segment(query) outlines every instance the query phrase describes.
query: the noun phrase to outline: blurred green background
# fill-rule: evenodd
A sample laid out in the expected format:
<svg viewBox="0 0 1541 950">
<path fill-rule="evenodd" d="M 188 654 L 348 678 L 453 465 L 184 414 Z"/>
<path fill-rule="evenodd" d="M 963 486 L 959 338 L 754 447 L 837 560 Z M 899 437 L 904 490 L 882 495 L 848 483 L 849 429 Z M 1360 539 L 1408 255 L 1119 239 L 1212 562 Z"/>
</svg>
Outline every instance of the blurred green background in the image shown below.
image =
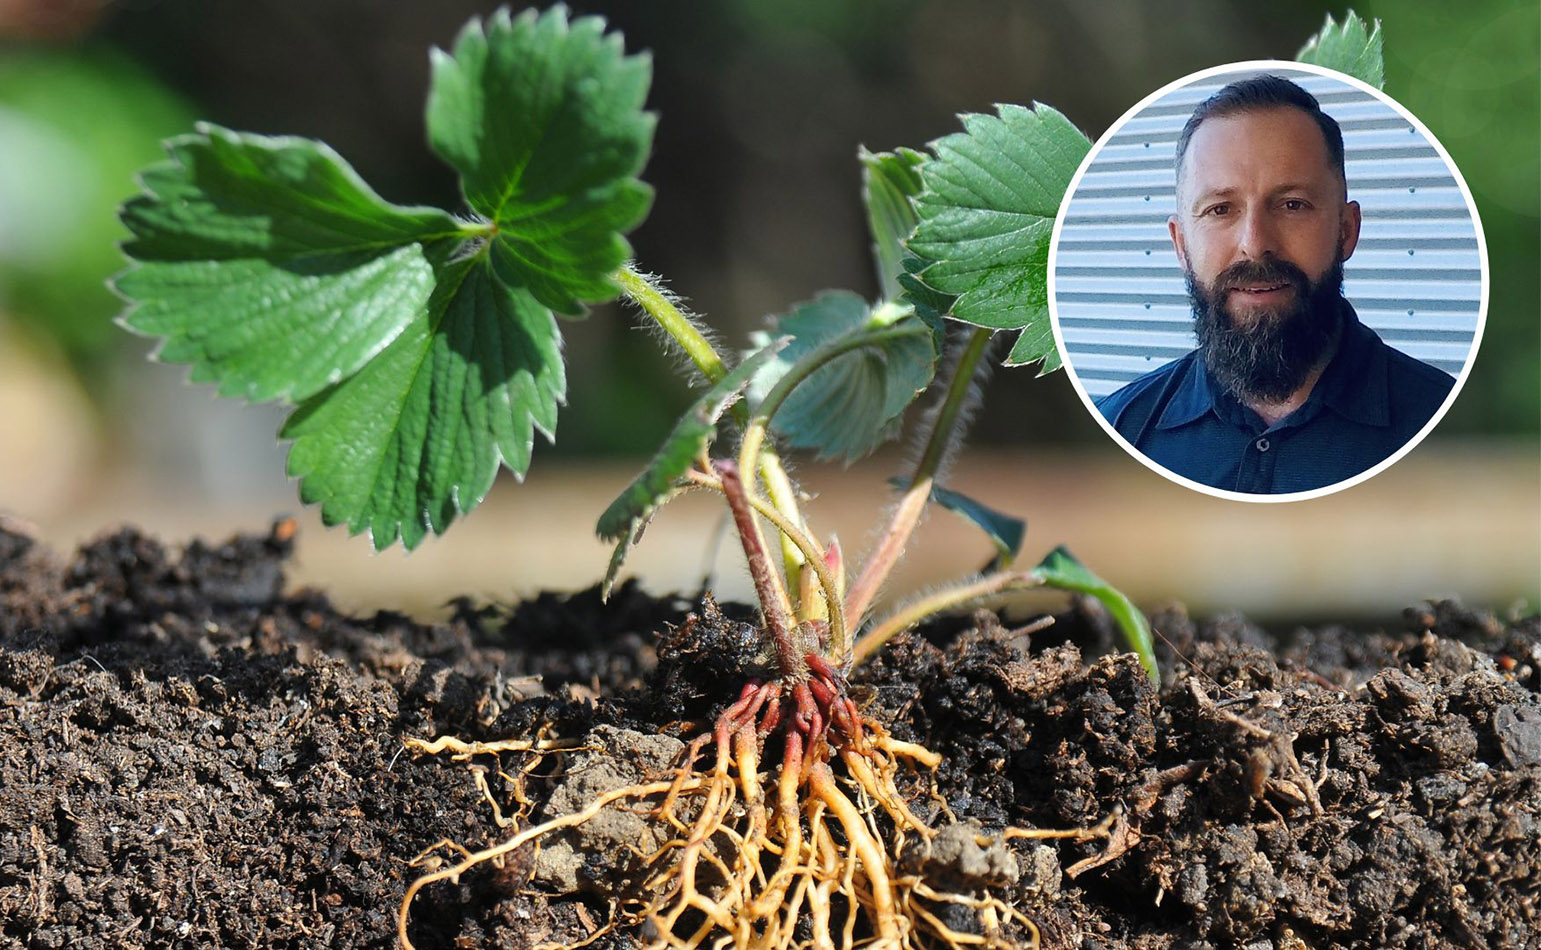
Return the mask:
<svg viewBox="0 0 1541 950">
<path fill-rule="evenodd" d="M 51 511 L 100 496 L 102 481 L 147 480 L 170 492 L 211 499 L 292 497 L 270 437 L 281 415 L 260 409 L 235 418 L 181 391 L 182 370 L 145 364 L 150 345 L 112 326 L 118 307 L 103 281 L 121 266 L 116 205 L 135 191 L 131 173 L 159 157 L 158 141 L 202 118 L 243 130 L 319 137 L 334 145 L 387 199 L 459 208 L 453 175 L 426 150 L 421 123 L 430 45 L 448 45 L 464 20 L 496 5 L 466 0 L 0 0 L 0 398 L 25 407 L 0 424 L 0 452 L 13 474 L 0 482 L 0 509 L 46 521 Z M 860 204 L 857 147 L 917 146 L 957 129 L 956 114 L 1007 101 L 1052 103 L 1094 139 L 1134 102 L 1177 77 L 1226 61 L 1290 57 L 1340 4 L 1187 2 L 938 0 L 621 0 L 573 4 L 578 13 L 601 13 L 626 35 L 628 49 L 651 49 L 656 73 L 649 105 L 662 116 L 646 179 L 658 189 L 653 213 L 631 239 L 642 267 L 663 274 L 736 345 L 769 314 L 832 286 L 876 294 Z M 1428 445 L 1505 445 L 1533 454 L 1541 428 L 1541 135 L 1541 4 L 1522 2 L 1406 0 L 1354 4 L 1360 14 L 1384 20 L 1387 92 L 1420 117 L 1451 153 L 1473 190 L 1487 237 L 1493 292 L 1480 352 L 1468 383 Z M 555 447 L 540 445 L 536 459 L 638 455 L 654 449 L 689 395 L 632 317 L 610 306 L 565 327 L 571 394 Z M 1062 375 L 1036 380 L 1028 370 L 998 373 L 972 443 L 990 450 L 1049 446 L 1115 454 Z M 43 461 L 28 475 L 24 446 Z"/>
</svg>

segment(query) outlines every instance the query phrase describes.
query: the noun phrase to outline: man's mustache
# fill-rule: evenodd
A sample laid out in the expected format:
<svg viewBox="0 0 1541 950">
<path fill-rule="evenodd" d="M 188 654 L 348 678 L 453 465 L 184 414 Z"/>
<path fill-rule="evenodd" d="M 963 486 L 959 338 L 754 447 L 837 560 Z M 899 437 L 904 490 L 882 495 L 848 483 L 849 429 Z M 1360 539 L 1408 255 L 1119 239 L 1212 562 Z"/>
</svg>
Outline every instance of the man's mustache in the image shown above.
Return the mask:
<svg viewBox="0 0 1541 950">
<path fill-rule="evenodd" d="M 1213 281 L 1211 293 L 1216 295 L 1245 286 L 1269 285 L 1289 283 L 1299 294 L 1303 294 L 1310 288 L 1310 280 L 1303 270 L 1289 261 L 1266 255 L 1262 259 L 1237 261 L 1220 272 Z"/>
</svg>

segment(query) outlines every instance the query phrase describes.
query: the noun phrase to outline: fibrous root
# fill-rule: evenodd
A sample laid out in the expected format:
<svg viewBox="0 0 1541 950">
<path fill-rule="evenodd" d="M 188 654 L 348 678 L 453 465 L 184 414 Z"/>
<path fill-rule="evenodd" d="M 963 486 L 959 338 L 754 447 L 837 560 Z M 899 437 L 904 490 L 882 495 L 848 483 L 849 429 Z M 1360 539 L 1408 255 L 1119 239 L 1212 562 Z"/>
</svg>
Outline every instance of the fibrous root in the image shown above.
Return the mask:
<svg viewBox="0 0 1541 950">
<path fill-rule="evenodd" d="M 460 875 L 615 807 L 645 808 L 669 839 L 641 858 L 641 882 L 617 897 L 611 926 L 639 922 L 650 950 L 818 950 L 1037 947 L 1037 926 L 1009 904 L 981 888 L 958 894 L 910 869 L 921 863 L 903 860 L 909 848 L 925 848 L 935 833 L 911 808 L 896 783 L 902 768 L 936 769 L 941 758 L 921 746 L 896 740 L 861 713 L 847 693 L 842 675 L 816 654 L 807 655 L 805 674 L 789 681 L 749 682 L 708 732 L 694 739 L 674 775 L 611 790 L 578 811 L 524 828 L 497 845 L 473 853 L 458 848 L 459 860 L 416 879 L 404 895 L 397 925 L 402 946 L 411 950 L 406 928 L 413 897 L 425 886 Z M 1102 829 L 1044 833 L 1008 829 L 1008 837 L 1105 835 Z M 464 754 L 471 746 L 456 742 L 451 748 Z"/>
</svg>

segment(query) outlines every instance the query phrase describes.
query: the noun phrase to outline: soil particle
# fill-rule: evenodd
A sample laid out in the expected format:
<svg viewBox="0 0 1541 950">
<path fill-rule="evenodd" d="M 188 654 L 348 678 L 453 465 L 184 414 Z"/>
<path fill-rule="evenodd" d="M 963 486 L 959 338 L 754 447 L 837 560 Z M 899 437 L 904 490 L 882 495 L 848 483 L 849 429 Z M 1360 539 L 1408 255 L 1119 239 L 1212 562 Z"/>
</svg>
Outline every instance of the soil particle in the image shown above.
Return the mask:
<svg viewBox="0 0 1541 950">
<path fill-rule="evenodd" d="M 0 947 L 392 947 L 396 906 L 408 881 L 452 853 L 418 854 L 446 839 L 474 850 L 505 838 L 488 798 L 507 816 L 522 809 L 506 776 L 523 773 L 532 816 L 570 811 L 600 787 L 666 769 L 685 739 L 763 668 L 740 607 L 651 598 L 627 584 L 601 605 L 596 591 L 539 597 L 509 611 L 456 601 L 446 622 L 424 626 L 392 613 L 347 618 L 316 591 L 285 591 L 282 577 L 293 525 L 281 521 L 270 534 L 172 550 L 130 529 L 96 540 L 66 560 L 0 523 Z M 1283 647 L 1239 616 L 1197 622 L 1175 607 L 1152 617 L 1165 639 L 1159 692 L 1131 657 L 1101 655 L 1111 630 L 1095 606 L 1081 603 L 1031 639 L 984 612 L 900 638 L 852 679 L 869 715 L 944 756 L 934 780 L 957 822 L 938 836 L 928 873 L 996 887 L 1041 926 L 1046 946 L 1097 948 L 1534 948 L 1541 940 L 1541 625 L 1440 601 L 1410 609 L 1405 633 L 1323 628 L 1296 632 Z M 579 839 L 556 886 L 530 882 L 534 861 L 523 855 L 423 891 L 412 909 L 418 947 L 523 946 L 582 939 L 604 924 L 615 860 L 645 837 L 620 814 L 602 838 Z M 470 741 L 555 735 L 595 747 L 554 759 L 507 752 L 478 766 L 405 752 L 402 739 L 450 734 Z M 980 845 L 1004 827 L 1067 829 L 1104 823 L 1105 838 Z M 932 807 L 927 776 L 910 776 L 905 790 L 919 811 Z M 614 932 L 593 946 L 636 947 L 637 932 Z"/>
<path fill-rule="evenodd" d="M 944 825 L 932 839 L 917 849 L 920 853 L 914 869 L 929 881 L 952 893 L 969 893 L 975 889 L 1003 887 L 1017 882 L 1021 875 L 1016 855 L 1000 838 L 991 838 L 976 820 Z"/>
<path fill-rule="evenodd" d="M 535 880 L 559 895 L 584 889 L 607 894 L 617 891 L 617 876 L 628 879 L 643 868 L 635 853 L 651 854 L 664 844 L 657 824 L 635 809 L 605 809 L 594 820 L 557 835 L 541 847 L 532 872 Z M 600 725 L 589 732 L 583 750 L 572 756 L 555 788 L 536 818 L 543 821 L 579 811 L 603 794 L 632 785 L 660 780 L 681 764 L 686 744 L 671 737 Z M 604 862 L 590 860 L 602 855 Z"/>
</svg>

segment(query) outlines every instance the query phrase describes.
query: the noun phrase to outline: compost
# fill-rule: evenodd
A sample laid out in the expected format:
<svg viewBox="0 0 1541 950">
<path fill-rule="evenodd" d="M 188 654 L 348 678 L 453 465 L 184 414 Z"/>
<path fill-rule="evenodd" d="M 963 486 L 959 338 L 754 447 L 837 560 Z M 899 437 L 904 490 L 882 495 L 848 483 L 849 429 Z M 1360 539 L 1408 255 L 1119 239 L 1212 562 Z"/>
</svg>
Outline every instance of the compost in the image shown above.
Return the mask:
<svg viewBox="0 0 1541 950">
<path fill-rule="evenodd" d="M 393 613 L 348 617 L 317 591 L 287 589 L 283 576 L 295 525 L 280 520 L 269 534 L 173 549 L 128 528 L 62 558 L 17 529 L 0 528 L 0 947 L 390 947 L 407 884 L 455 854 L 445 841 L 476 850 L 508 837 L 512 824 L 575 806 L 606 768 L 654 771 L 728 704 L 756 662 L 747 609 L 696 598 L 654 598 L 627 584 L 602 605 L 596 591 L 539 597 L 510 608 L 456 600 L 446 622 L 427 626 Z M 1076 602 L 1049 627 L 984 611 L 936 623 L 902 638 L 852 678 L 851 695 L 896 738 L 940 753 L 942 766 L 903 777 L 914 810 L 944 830 L 915 861 L 917 873 L 992 890 L 1037 925 L 1044 947 L 1299 950 L 1326 948 L 1533 948 L 1541 942 L 1541 625 L 1441 601 L 1408 609 L 1403 630 L 1309 629 L 1279 641 L 1234 615 L 1197 623 L 1173 608 L 1155 616 L 1165 685 L 1158 692 L 1132 656 L 1109 655 L 1114 633 L 1093 604 Z M 422 890 L 412 908 L 411 938 L 418 948 L 529 947 L 594 940 L 590 947 L 642 947 L 643 927 L 605 929 L 629 882 L 624 838 L 647 834 L 645 816 L 623 814 L 571 840 L 551 842 Z M 406 739 L 560 737 L 582 746 L 569 754 L 537 757 L 514 751 L 462 760 L 407 750 Z M 1101 837 L 976 845 L 1002 828 L 1094 828 Z"/>
</svg>

